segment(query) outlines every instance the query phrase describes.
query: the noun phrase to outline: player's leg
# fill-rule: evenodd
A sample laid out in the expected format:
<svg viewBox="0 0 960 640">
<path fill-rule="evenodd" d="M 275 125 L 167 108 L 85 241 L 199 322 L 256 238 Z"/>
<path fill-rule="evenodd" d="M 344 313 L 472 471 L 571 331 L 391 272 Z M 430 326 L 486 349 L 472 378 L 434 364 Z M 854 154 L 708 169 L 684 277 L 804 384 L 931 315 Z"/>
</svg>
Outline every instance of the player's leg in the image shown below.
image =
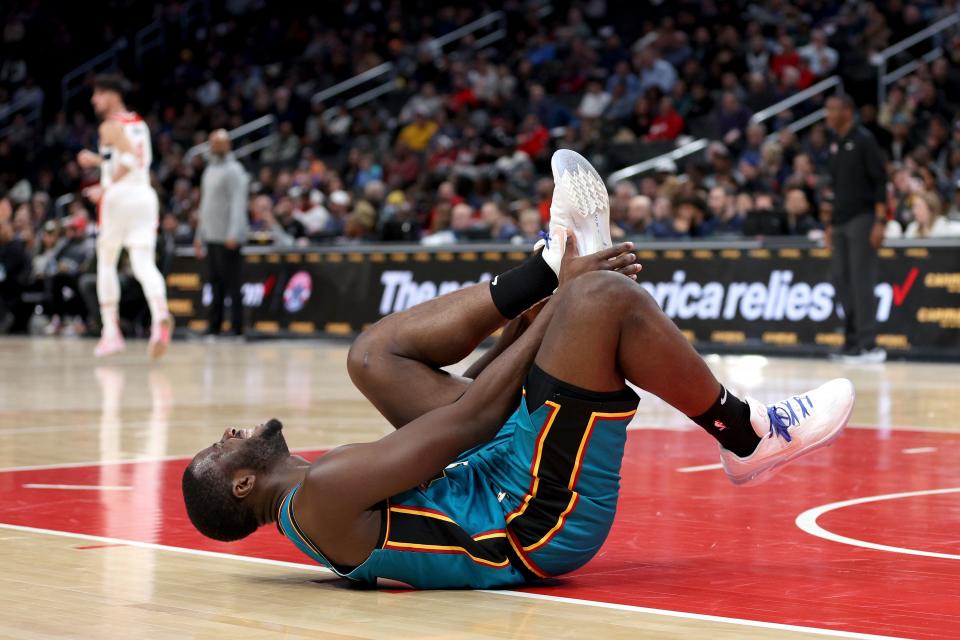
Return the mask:
<svg viewBox="0 0 960 640">
<path fill-rule="evenodd" d="M 536 358 L 536 365 L 553 377 L 589 391 L 608 392 L 623 389 L 623 378 L 661 398 L 692 419 L 720 443 L 722 461 L 733 482 L 744 483 L 770 471 L 804 453 L 829 443 L 845 425 L 853 406 L 854 392 L 848 380 L 836 380 L 768 407 L 754 400 L 742 401 L 722 386 L 675 325 L 665 316 L 649 294 L 628 279 L 609 273 L 599 272 L 581 277 L 560 294 L 559 305 Z"/>
<path fill-rule="evenodd" d="M 432 409 L 454 401 L 463 392 L 466 383 L 445 374 L 438 368 L 460 361 L 494 330 L 552 292 L 556 286 L 561 262 L 568 246 L 556 235 L 566 229 L 571 232 L 582 255 L 589 255 L 612 245 L 609 232 L 609 204 L 604 182 L 586 159 L 572 151 L 560 150 L 554 156 L 552 162 L 555 188 L 550 225 L 551 236 L 541 257 L 535 255 L 520 266 L 495 278 L 490 286 L 479 285 L 420 306 L 382 321 L 358 339 L 351 351 L 349 370 L 356 385 L 395 426 L 400 426 Z M 634 274 L 632 263 L 627 268 Z"/>
<path fill-rule="evenodd" d="M 222 243 L 208 243 L 206 249 L 207 276 L 211 291 L 211 304 L 209 308 L 207 333 L 217 337 L 221 332 L 223 323 L 225 290 L 224 283 L 226 276 L 223 255 L 225 249 Z"/>
<path fill-rule="evenodd" d="M 120 285 L 117 265 L 122 247 L 124 229 L 121 220 L 116 217 L 116 202 L 109 192 L 104 197 L 100 212 L 101 222 L 96 244 L 97 258 L 97 278 L 96 287 L 101 319 L 101 337 L 95 351 L 97 357 L 106 356 L 124 349 L 123 337 L 119 327 L 119 315 Z"/>
<path fill-rule="evenodd" d="M 448 374 L 440 369 L 464 359 L 486 338 L 508 321 L 551 293 L 557 285 L 557 277 L 538 253 L 522 264 L 497 277 L 496 284 L 480 283 L 420 304 L 408 310 L 387 316 L 361 334 L 352 345 L 348 359 L 348 370 L 354 383 L 394 427 L 400 427 L 432 409 L 454 402 L 463 392 L 469 381 Z"/>
<path fill-rule="evenodd" d="M 155 192 L 150 188 L 137 189 L 137 199 L 131 197 L 129 205 L 131 209 L 128 213 L 133 221 L 125 241 L 132 271 L 134 276 L 140 284 L 148 304 L 151 315 L 151 334 L 148 349 L 149 357 L 158 358 L 164 354 L 170 342 L 172 331 L 172 319 L 168 311 L 165 281 L 156 264 L 156 246 L 159 206 Z"/>
<path fill-rule="evenodd" d="M 238 336 L 243 335 L 243 315 L 242 280 L 241 274 L 243 263 L 240 249 L 227 249 L 225 246 L 223 252 L 225 269 L 222 274 L 224 291 L 231 299 L 231 334 Z"/>
</svg>

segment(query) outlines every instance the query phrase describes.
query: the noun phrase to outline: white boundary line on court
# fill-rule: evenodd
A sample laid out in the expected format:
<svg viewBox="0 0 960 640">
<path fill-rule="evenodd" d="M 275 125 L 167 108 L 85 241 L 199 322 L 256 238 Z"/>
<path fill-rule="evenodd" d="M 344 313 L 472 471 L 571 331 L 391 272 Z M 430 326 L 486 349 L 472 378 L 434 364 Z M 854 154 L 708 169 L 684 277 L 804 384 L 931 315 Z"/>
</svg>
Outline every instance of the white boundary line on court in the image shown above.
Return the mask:
<svg viewBox="0 0 960 640">
<path fill-rule="evenodd" d="M 60 484 L 29 483 L 21 485 L 23 489 L 59 490 L 92 491 L 132 491 L 134 487 L 127 485 L 90 485 Z"/>
<path fill-rule="evenodd" d="M 101 466 L 140 463 L 166 462 L 180 460 L 187 461 L 192 459 L 191 455 L 175 454 L 177 455 L 157 456 L 152 457 L 148 456 L 127 459 L 57 463 L 53 463 L 0 468 L 0 473 L 46 470 L 77 468 L 91 466 Z M 325 445 L 313 447 L 300 447 L 290 452 L 295 454 L 316 451 L 327 451 L 341 445 Z"/>
<path fill-rule="evenodd" d="M 486 593 L 543 600 L 671 617 L 821 635 L 868 640 L 888 640 L 895 637 L 800 626 L 653 608 L 514 591 L 498 591 L 482 590 Z M 328 570 L 319 566 L 223 553 L 128 540 L 0 523 L 0 529 L 69 538 L 205 557 L 224 559 L 305 570 L 335 575 Z M 811 535 L 847 544 L 916 555 L 935 555 L 929 552 L 889 547 L 843 537 L 824 530 L 815 523 L 816 517 L 830 510 L 864 502 L 937 493 L 960 492 L 960 488 L 878 496 L 836 503 L 809 510 L 796 518 L 797 526 Z M 56 463 L 0 468 L 0 473 L 10 472 L 74 468 L 93 466 L 190 460 L 190 456 L 180 455 L 158 456 L 118 460 L 105 460 L 65 463 Z M 932 427 L 890 427 L 891 431 L 929 431 L 946 434 L 955 433 Z M 823 536 L 801 526 L 801 518 L 819 509 L 823 510 L 814 517 L 811 528 L 823 531 Z M 329 449 L 329 445 L 297 448 L 299 452 Z M 720 465 L 703 465 L 687 469 L 706 470 Z M 884 428 L 877 425 L 861 425 L 852 428 L 871 429 Z M 934 557 L 960 558 L 940 553 Z"/>
<path fill-rule="evenodd" d="M 810 509 L 798 515 L 795 521 L 796 526 L 806 533 L 816 537 L 847 545 L 900 554 L 956 560 L 960 560 L 960 555 L 912 549 L 880 544 L 840 535 L 827 530 L 817 523 L 817 519 L 822 515 L 829 512 L 852 506 L 882 501 L 922 496 L 952 493 L 960 493 L 960 487 L 952 488 L 924 490 L 864 497 L 831 503 Z"/>
<path fill-rule="evenodd" d="M 809 627 L 736 618 L 619 604 L 613 603 L 507 590 L 476 590 L 483 593 L 547 601 L 631 612 L 760 628 L 773 629 L 820 635 L 867 640 L 899 640 L 895 637 L 875 635 L 813 627 Z M 230 560 L 316 572 L 336 576 L 333 572 L 321 566 L 186 548 L 115 538 L 0 523 L 0 530 L 37 534 L 133 547 L 158 551 L 166 551 L 202 557 Z"/>
<path fill-rule="evenodd" d="M 938 451 L 937 447 L 918 447 L 914 448 L 906 448 L 901 450 L 901 453 L 909 455 L 932 453 Z"/>
<path fill-rule="evenodd" d="M 869 640 L 899 640 L 894 636 L 885 636 L 846 631 L 769 622 L 712 615 L 708 614 L 700 614 L 596 601 L 534 593 L 509 591 L 484 590 L 481 592 L 533 599 L 551 601 L 625 611 L 704 621 L 797 632 L 818 635 Z"/>
<path fill-rule="evenodd" d="M 177 553 L 222 559 L 238 560 L 257 564 L 261 564 L 323 572 L 336 575 L 322 566 L 290 562 L 202 550 L 193 549 L 186 547 L 178 547 L 139 541 L 47 529 L 0 523 L 0 529 L 5 530 L 76 539 L 160 551 L 168 551 Z"/>
<path fill-rule="evenodd" d="M 693 473 L 714 470 L 719 470 L 723 468 L 722 463 L 714 463 L 710 464 L 706 464 L 697 466 L 692 466 L 677 468 L 676 471 L 683 473 Z"/>
</svg>

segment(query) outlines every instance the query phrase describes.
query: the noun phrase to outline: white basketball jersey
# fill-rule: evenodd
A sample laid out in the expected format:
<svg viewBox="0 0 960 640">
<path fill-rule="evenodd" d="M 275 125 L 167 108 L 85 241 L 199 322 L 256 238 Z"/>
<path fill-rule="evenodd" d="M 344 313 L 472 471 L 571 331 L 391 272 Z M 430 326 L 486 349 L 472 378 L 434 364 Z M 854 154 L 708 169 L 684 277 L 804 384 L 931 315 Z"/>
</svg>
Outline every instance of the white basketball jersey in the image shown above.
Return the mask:
<svg viewBox="0 0 960 640">
<path fill-rule="evenodd" d="M 110 120 L 121 123 L 125 134 L 132 145 L 137 162 L 136 166 L 129 169 L 127 174 L 121 179 L 125 183 L 134 183 L 149 186 L 150 182 L 149 170 L 152 162 L 152 150 L 149 127 L 138 114 L 131 112 L 124 112 L 110 116 Z M 107 187 L 114 183 L 114 176 L 120 166 L 117 150 L 112 147 L 101 145 L 98 150 L 103 160 L 101 167 L 101 186 Z"/>
</svg>

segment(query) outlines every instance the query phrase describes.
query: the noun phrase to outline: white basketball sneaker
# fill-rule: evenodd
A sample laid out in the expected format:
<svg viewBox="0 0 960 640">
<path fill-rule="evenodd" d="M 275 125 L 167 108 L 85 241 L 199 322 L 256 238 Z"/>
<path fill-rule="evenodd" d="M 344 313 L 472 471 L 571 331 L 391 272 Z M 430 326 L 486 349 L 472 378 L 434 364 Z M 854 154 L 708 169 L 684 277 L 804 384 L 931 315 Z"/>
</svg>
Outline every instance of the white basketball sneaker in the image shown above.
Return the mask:
<svg viewBox="0 0 960 640">
<path fill-rule="evenodd" d="M 561 264 L 565 252 L 566 244 L 566 237 L 567 229 L 560 225 L 551 223 L 549 233 L 541 232 L 541 239 L 534 245 L 534 251 L 541 248 L 543 249 L 541 255 L 548 265 L 555 273 L 559 279 Z"/>
<path fill-rule="evenodd" d="M 798 457 L 830 444 L 840 433 L 849 419 L 854 405 L 855 393 L 852 383 L 846 379 L 839 378 L 830 381 L 811 391 L 791 397 L 767 407 L 753 398 L 745 398 L 750 408 L 751 423 L 761 441 L 752 455 L 742 458 L 721 447 L 721 463 L 729 479 L 736 485 L 762 482 L 772 477 L 779 468 Z"/>
<path fill-rule="evenodd" d="M 125 349 L 125 342 L 123 336 L 119 334 L 101 337 L 96 346 L 94 353 L 95 357 L 99 358 L 106 357 L 121 352 Z"/>
<path fill-rule="evenodd" d="M 560 225 L 572 231 L 576 238 L 579 255 L 589 255 L 612 246 L 609 223 L 609 198 L 605 184 L 593 166 L 581 155 L 571 150 L 561 149 L 553 154 L 551 164 L 555 184 L 550 212 L 550 226 Z"/>
</svg>

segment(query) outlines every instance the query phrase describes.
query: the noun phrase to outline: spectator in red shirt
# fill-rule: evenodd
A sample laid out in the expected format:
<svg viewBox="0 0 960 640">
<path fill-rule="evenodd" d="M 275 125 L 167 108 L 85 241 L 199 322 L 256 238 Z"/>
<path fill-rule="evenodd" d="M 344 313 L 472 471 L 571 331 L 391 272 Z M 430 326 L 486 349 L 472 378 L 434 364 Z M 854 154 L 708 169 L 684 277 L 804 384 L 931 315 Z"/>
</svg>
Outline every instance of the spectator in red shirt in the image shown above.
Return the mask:
<svg viewBox="0 0 960 640">
<path fill-rule="evenodd" d="M 455 113 L 459 113 L 464 107 L 473 108 L 479 106 L 479 99 L 465 78 L 459 75 L 454 77 L 453 88 L 453 92 L 448 99 L 448 107 Z"/>
<path fill-rule="evenodd" d="M 535 159 L 542 155 L 549 141 L 550 137 L 548 130 L 541 124 L 537 116 L 530 114 L 525 118 L 520 132 L 517 137 L 518 144 L 517 149 L 527 154 L 531 159 Z"/>
<path fill-rule="evenodd" d="M 646 139 L 649 141 L 667 141 L 676 139 L 683 131 L 685 125 L 684 120 L 680 114 L 675 110 L 672 98 L 667 95 L 660 99 L 658 114 L 651 125 Z"/>
<path fill-rule="evenodd" d="M 779 80 L 783 79 L 784 72 L 789 68 L 796 69 L 799 73 L 797 84 L 798 89 L 804 89 L 810 86 L 814 80 L 814 76 L 796 49 L 792 37 L 785 34 L 781 36 L 779 43 L 782 50 L 771 58 L 770 63 L 771 70 Z"/>
</svg>

